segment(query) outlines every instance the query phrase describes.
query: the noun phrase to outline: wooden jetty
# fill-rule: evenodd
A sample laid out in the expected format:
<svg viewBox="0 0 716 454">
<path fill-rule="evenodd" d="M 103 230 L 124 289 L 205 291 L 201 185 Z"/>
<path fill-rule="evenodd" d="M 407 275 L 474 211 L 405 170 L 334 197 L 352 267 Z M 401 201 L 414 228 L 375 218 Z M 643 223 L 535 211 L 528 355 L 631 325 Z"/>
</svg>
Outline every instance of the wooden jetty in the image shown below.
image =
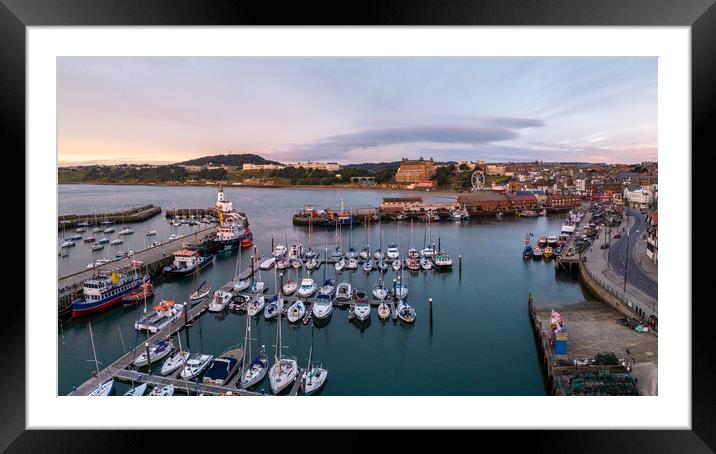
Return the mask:
<svg viewBox="0 0 716 454">
<path fill-rule="evenodd" d="M 138 383 L 145 382 L 156 385 L 174 384 L 177 389 L 183 385 L 186 390 L 186 381 L 176 378 L 156 376 L 130 369 L 136 357 L 142 354 L 146 348 L 144 344 L 146 341 L 150 345 L 163 339 L 168 338 L 182 330 L 185 326 L 189 326 L 208 309 L 208 300 L 193 307 L 185 306 L 184 317 L 173 322 L 163 329 L 159 331 L 115 361 L 97 374 L 102 381 L 111 378 Z M 98 377 L 93 377 L 76 388 L 70 395 L 88 395 L 97 387 Z M 228 390 L 239 392 L 236 388 L 230 389 L 226 386 L 222 387 L 205 385 L 199 385 L 204 386 L 203 391 L 208 394 L 219 394 Z M 244 278 L 251 275 L 252 270 L 250 266 L 239 274 Z M 230 281 L 226 286 L 233 285 Z"/>
<path fill-rule="evenodd" d="M 99 225 L 105 221 L 110 221 L 113 223 L 135 223 L 144 221 L 159 214 L 163 210 L 159 207 L 150 204 L 140 207 L 136 207 L 123 211 L 103 214 L 65 215 L 58 216 L 58 230 L 74 228 L 78 223 L 85 222 L 92 226 Z"/>
</svg>

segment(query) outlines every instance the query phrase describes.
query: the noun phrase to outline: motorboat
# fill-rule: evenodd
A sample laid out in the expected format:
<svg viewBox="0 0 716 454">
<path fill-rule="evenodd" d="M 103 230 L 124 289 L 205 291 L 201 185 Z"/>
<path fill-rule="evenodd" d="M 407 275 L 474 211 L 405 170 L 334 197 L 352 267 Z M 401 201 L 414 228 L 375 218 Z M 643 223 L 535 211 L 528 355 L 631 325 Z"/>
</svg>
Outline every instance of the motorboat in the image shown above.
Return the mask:
<svg viewBox="0 0 716 454">
<path fill-rule="evenodd" d="M 296 280 L 292 279 L 289 279 L 287 283 L 283 285 L 282 289 L 284 295 L 290 295 L 294 293 L 298 288 L 298 284 Z"/>
<path fill-rule="evenodd" d="M 318 290 L 319 295 L 331 296 L 335 293 L 336 289 L 335 285 L 335 281 L 331 279 L 326 279 L 328 280 L 325 280 L 322 287 Z"/>
<path fill-rule="evenodd" d="M 171 385 L 159 386 L 155 386 L 151 392 L 150 391 L 149 396 L 171 396 L 174 394 L 175 388 L 174 386 L 170 384 Z"/>
<path fill-rule="evenodd" d="M 274 295 L 269 303 L 265 305 L 264 312 L 264 318 L 269 319 L 276 317 L 279 313 L 279 312 L 283 310 L 283 298 L 279 299 L 277 295 Z"/>
<path fill-rule="evenodd" d="M 260 312 L 264 308 L 265 304 L 265 299 L 264 295 L 260 294 L 254 297 L 248 304 L 247 308 L 247 312 L 249 316 L 254 316 Z"/>
<path fill-rule="evenodd" d="M 218 290 L 214 292 L 213 298 L 211 302 L 208 307 L 208 311 L 213 312 L 220 312 L 224 310 L 229 303 L 233 297 L 233 293 L 222 290 Z"/>
<path fill-rule="evenodd" d="M 99 243 L 100 245 L 109 243 L 110 241 L 107 237 L 103 237 L 97 241 L 98 245 Z"/>
<path fill-rule="evenodd" d="M 361 300 L 361 302 L 356 302 L 353 306 L 352 311 L 353 309 L 353 314 L 357 320 L 362 322 L 367 320 L 370 318 L 371 308 L 369 303 L 365 300 Z"/>
<path fill-rule="evenodd" d="M 94 244 L 91 246 L 91 250 L 94 251 L 102 250 L 104 247 L 104 245 L 102 244 Z"/>
<path fill-rule="evenodd" d="M 300 286 L 297 291 L 297 296 L 301 298 L 307 298 L 311 296 L 315 293 L 316 289 L 316 284 L 314 280 L 309 278 L 304 278 L 301 282 Z"/>
<path fill-rule="evenodd" d="M 540 247 L 538 246 L 534 248 L 532 252 L 532 256 L 533 260 L 538 260 L 536 261 L 542 260 L 543 256 L 543 249 Z"/>
<path fill-rule="evenodd" d="M 356 270 L 358 267 L 358 260 L 355 258 L 349 258 L 346 265 L 346 268 L 350 270 Z"/>
<path fill-rule="evenodd" d="M 553 255 L 553 250 L 551 246 L 548 246 L 544 248 L 543 252 L 543 256 L 545 260 L 551 258 Z"/>
<path fill-rule="evenodd" d="M 173 355 L 166 359 L 162 366 L 161 371 L 161 375 L 165 376 L 170 374 L 174 372 L 180 368 L 187 361 L 190 356 L 190 352 L 182 350 L 177 352 Z"/>
<path fill-rule="evenodd" d="M 290 264 L 288 260 L 284 258 L 283 258 L 276 261 L 276 267 L 278 270 L 282 270 L 288 268 Z"/>
<path fill-rule="evenodd" d="M 329 295 L 319 294 L 312 306 L 312 314 L 318 319 L 324 319 L 328 318 L 331 314 L 333 309 L 333 304 L 331 299 Z"/>
<path fill-rule="evenodd" d="M 416 312 L 414 308 L 401 299 L 398 303 L 396 311 L 399 318 L 406 323 L 410 323 L 414 322 L 416 316 Z"/>
<path fill-rule="evenodd" d="M 154 296 L 154 291 L 152 283 L 148 280 L 141 284 L 139 288 L 124 295 L 122 299 L 123 303 L 137 303 L 145 300 Z"/>
<path fill-rule="evenodd" d="M 429 258 L 433 256 L 435 251 L 433 247 L 424 247 L 420 252 L 420 254 L 424 257 Z"/>
<path fill-rule="evenodd" d="M 386 252 L 386 255 L 389 260 L 394 260 L 398 259 L 400 255 L 399 252 L 397 245 L 394 243 L 390 243 L 388 248 Z"/>
<path fill-rule="evenodd" d="M 96 239 L 93 237 L 87 237 L 83 239 L 84 244 L 85 243 L 93 243 Z"/>
<path fill-rule="evenodd" d="M 71 240 L 66 240 L 68 241 L 64 241 L 61 246 L 63 248 L 71 247 L 75 246 L 75 242 Z"/>
<path fill-rule="evenodd" d="M 337 272 L 341 272 L 346 267 L 346 263 L 345 259 L 341 258 L 339 261 L 335 262 L 334 266 L 336 271 Z"/>
<path fill-rule="evenodd" d="M 305 305 L 303 301 L 299 299 L 289 306 L 287 313 L 287 317 L 288 321 L 294 323 L 302 319 L 305 314 L 306 310 Z"/>
<path fill-rule="evenodd" d="M 118 231 L 118 235 L 123 235 L 132 234 L 135 232 L 131 229 L 129 228 L 125 228 L 119 232 Z"/>
<path fill-rule="evenodd" d="M 149 346 L 147 355 L 147 349 L 143 349 L 144 351 L 136 357 L 133 363 L 135 367 L 141 367 L 158 361 L 169 355 L 172 351 L 174 347 L 173 343 L 169 340 L 160 340 Z"/>
<path fill-rule="evenodd" d="M 181 317 L 184 312 L 184 305 L 180 304 L 176 304 L 173 300 L 163 300 L 153 308 L 154 312 L 151 314 L 144 315 L 135 322 L 135 330 L 147 330 L 151 333 L 156 333 Z"/>
<path fill-rule="evenodd" d="M 222 386 L 226 385 L 236 373 L 239 369 L 243 358 L 244 352 L 243 348 L 235 347 L 224 352 L 217 358 L 212 361 L 203 377 L 202 382 L 207 385 Z"/>
<path fill-rule="evenodd" d="M 252 300 L 252 296 L 244 294 L 235 294 L 233 301 L 228 304 L 228 309 L 232 311 L 239 311 L 246 310 L 248 303 Z"/>
<path fill-rule="evenodd" d="M 419 260 L 414 257 L 410 257 L 410 258 L 406 260 L 406 267 L 407 267 L 409 271 L 415 272 L 420 270 L 421 266 Z"/>
<path fill-rule="evenodd" d="M 432 263 L 428 258 L 424 257 L 422 257 L 419 262 L 422 269 L 427 271 L 428 270 L 432 269 Z"/>
<path fill-rule="evenodd" d="M 277 259 L 281 258 L 285 256 L 287 252 L 287 250 L 286 246 L 282 244 L 277 244 L 279 245 L 276 245 L 273 252 L 273 256 Z"/>
<path fill-rule="evenodd" d="M 148 386 L 146 382 L 136 386 L 131 387 L 129 390 L 124 393 L 124 396 L 143 396 L 145 393 Z"/>
<path fill-rule="evenodd" d="M 156 230 L 150 230 L 146 232 L 146 236 L 155 236 L 157 234 Z"/>
<path fill-rule="evenodd" d="M 164 272 L 167 274 L 177 276 L 187 276 L 197 272 L 197 268 L 200 270 L 213 263 L 214 259 L 214 255 L 200 255 L 198 251 L 183 249 L 172 254 L 174 258 L 172 264 L 164 268 Z"/>
<path fill-rule="evenodd" d="M 347 282 L 343 282 L 338 285 L 336 292 L 336 297 L 335 297 L 337 301 L 349 301 L 352 297 L 352 287 L 350 283 Z"/>
<path fill-rule="evenodd" d="M 296 270 L 299 269 L 303 266 L 303 262 L 299 257 L 298 259 L 297 257 L 290 260 L 290 265 L 292 268 Z"/>
<path fill-rule="evenodd" d="M 207 368 L 213 359 L 213 355 L 205 354 L 194 354 L 186 361 L 186 365 L 181 370 L 180 377 L 186 380 L 190 380 L 200 375 L 203 370 Z"/>
</svg>

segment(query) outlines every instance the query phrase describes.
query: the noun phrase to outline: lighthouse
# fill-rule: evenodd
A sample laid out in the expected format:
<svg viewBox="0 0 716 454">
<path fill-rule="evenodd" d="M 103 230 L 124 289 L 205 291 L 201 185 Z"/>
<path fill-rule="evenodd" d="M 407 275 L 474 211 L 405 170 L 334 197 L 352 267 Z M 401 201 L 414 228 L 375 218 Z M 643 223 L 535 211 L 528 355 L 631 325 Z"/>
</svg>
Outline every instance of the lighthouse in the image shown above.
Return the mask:
<svg viewBox="0 0 716 454">
<path fill-rule="evenodd" d="M 224 192 L 222 187 L 220 186 L 218 189 L 216 205 L 217 209 L 221 210 L 221 212 L 225 214 L 233 212 L 232 202 L 226 200 Z"/>
</svg>

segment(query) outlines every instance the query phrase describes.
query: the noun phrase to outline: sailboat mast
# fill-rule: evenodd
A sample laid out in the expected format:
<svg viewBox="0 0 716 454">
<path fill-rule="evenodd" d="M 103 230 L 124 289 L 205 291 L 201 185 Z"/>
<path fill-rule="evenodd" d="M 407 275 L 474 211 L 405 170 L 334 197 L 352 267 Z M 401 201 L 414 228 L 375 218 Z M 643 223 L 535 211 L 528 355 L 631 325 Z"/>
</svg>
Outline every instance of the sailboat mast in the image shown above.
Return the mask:
<svg viewBox="0 0 716 454">
<path fill-rule="evenodd" d="M 101 383 L 99 364 L 96 353 L 95 346 L 93 338 L 93 334 L 91 326 L 91 322 L 88 322 L 89 333 L 90 335 L 93 353 L 97 374 L 98 382 L 98 387 Z"/>
</svg>

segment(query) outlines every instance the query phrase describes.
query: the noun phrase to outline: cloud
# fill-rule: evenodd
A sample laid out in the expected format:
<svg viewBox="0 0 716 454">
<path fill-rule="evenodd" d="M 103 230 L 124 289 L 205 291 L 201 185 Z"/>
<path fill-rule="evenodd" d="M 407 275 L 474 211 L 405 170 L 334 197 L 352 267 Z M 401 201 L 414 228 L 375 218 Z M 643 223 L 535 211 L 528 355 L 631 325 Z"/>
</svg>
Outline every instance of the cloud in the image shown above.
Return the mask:
<svg viewBox="0 0 716 454">
<path fill-rule="evenodd" d="M 279 159 L 325 159 L 340 160 L 348 156 L 352 151 L 410 144 L 482 145 L 515 139 L 519 136 L 517 129 L 543 126 L 542 120 L 501 117 L 462 117 L 474 121 L 478 121 L 482 124 L 433 124 L 384 128 L 366 129 L 351 133 L 333 135 L 308 143 L 291 145 L 287 150 L 278 150 L 274 156 Z"/>
</svg>

